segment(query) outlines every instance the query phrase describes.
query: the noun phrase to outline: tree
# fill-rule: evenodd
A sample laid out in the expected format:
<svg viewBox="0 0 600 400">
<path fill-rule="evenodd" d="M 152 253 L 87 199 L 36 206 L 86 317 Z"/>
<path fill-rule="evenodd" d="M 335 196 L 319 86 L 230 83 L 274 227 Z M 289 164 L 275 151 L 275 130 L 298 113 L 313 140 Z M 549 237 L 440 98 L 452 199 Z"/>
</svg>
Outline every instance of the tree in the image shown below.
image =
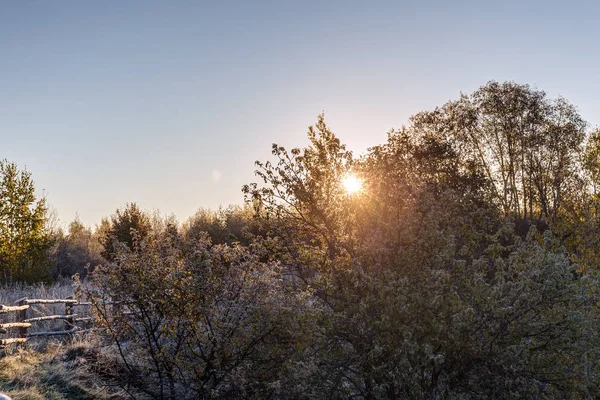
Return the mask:
<svg viewBox="0 0 600 400">
<path fill-rule="evenodd" d="M 83 225 L 79 219 L 76 219 L 69 224 L 69 230 L 67 235 L 61 234 L 61 236 L 57 241 L 52 256 L 54 267 L 52 273 L 53 278 L 64 277 L 70 277 L 77 273 L 80 277 L 85 277 L 88 271 L 105 262 L 101 255 L 103 248 L 99 240 L 99 236 Z"/>
<path fill-rule="evenodd" d="M 600 199 L 598 190 L 600 186 L 600 130 L 596 129 L 589 134 L 582 157 L 582 170 L 576 186 L 572 187 L 565 198 L 566 212 L 562 213 L 559 223 L 553 225 L 553 231 L 560 235 L 573 260 L 579 264 L 582 271 L 593 270 L 600 271 Z"/>
<path fill-rule="evenodd" d="M 545 92 L 512 82 L 499 83 L 491 81 L 470 95 L 463 94 L 459 100 L 449 102 L 433 111 L 423 112 L 412 117 L 410 128 L 413 134 L 438 136 L 441 140 L 449 140 L 461 157 L 475 161 L 492 184 L 491 189 L 496 203 L 505 215 L 525 220 L 542 219 L 549 223 L 553 222 L 557 216 L 565 195 L 579 171 L 579 159 L 585 134 L 586 124 L 573 105 L 561 98 L 554 100 L 547 99 Z"/>
<path fill-rule="evenodd" d="M 35 193 L 34 183 L 29 172 L 25 170 L 20 171 L 14 163 L 4 160 L 0 162 L 0 267 L 3 273 L 0 278 L 3 282 L 24 281 L 31 282 L 44 280 L 48 278 L 47 263 L 47 252 L 50 246 L 50 240 L 46 229 L 47 213 L 46 202 L 44 198 L 38 199 Z"/>
<path fill-rule="evenodd" d="M 213 243 L 225 243 L 227 240 L 227 233 L 223 222 L 218 213 L 205 209 L 200 209 L 184 223 L 182 230 L 187 241 L 202 240 L 207 233 Z"/>
<path fill-rule="evenodd" d="M 585 148 L 583 159 L 583 165 L 588 174 L 592 187 L 591 187 L 593 195 L 597 195 L 600 188 L 600 129 L 595 129 L 589 136 Z"/>
<path fill-rule="evenodd" d="M 533 398 L 595 398 L 600 396 L 600 336 L 594 328 L 600 321 L 599 274 L 587 265 L 599 262 L 596 251 L 599 234 L 597 198 L 588 193 L 597 173 L 596 139 L 593 135 L 581 164 L 584 123 L 566 100 L 547 101 L 544 93 L 524 85 L 491 82 L 473 94 L 412 118 L 410 126 L 390 132 L 387 142 L 373 148 L 356 160 L 326 124 L 322 114 L 308 132 L 308 147 L 289 150 L 273 144 L 274 162 L 256 162 L 259 181 L 242 188 L 255 213 L 247 243 L 238 239 L 248 231 L 245 214 L 200 212 L 180 230 L 174 219 L 156 223 L 144 233 L 119 212 L 112 219 L 112 264 L 95 270 L 92 285 L 80 287 L 92 298 L 97 316 L 118 349 L 124 380 L 156 398 L 404 398 L 408 399 Z M 343 179 L 351 172 L 363 180 L 363 190 L 350 194 L 343 189 Z M 103 299 L 120 300 L 116 314 L 110 315 Z M 122 220 L 128 234 L 117 240 L 116 222 Z"/>
<path fill-rule="evenodd" d="M 241 243 L 248 246 L 250 237 L 259 233 L 259 229 L 253 217 L 253 210 L 249 207 L 245 207 L 231 206 L 214 211 L 204 209 L 200 209 L 183 224 L 182 230 L 185 240 L 189 242 L 203 238 L 205 232 L 208 234 L 213 244 L 228 244 Z"/>
<path fill-rule="evenodd" d="M 309 130 L 310 147 L 287 152 L 282 146 L 272 146 L 278 164 L 257 163 L 264 185 L 245 186 L 248 200 L 260 203 L 259 216 L 272 227 L 272 236 L 266 241 L 273 256 L 313 294 L 313 304 L 323 307 L 310 335 L 311 341 L 301 352 L 302 365 L 314 372 L 306 378 L 311 388 L 329 398 L 462 398 L 473 396 L 485 398 L 577 395 L 594 387 L 588 380 L 582 360 L 593 337 L 588 334 L 588 322 L 597 317 L 573 311 L 596 305 L 597 278 L 593 275 L 582 278 L 551 233 L 539 234 L 534 226 L 523 239 L 511 221 L 512 212 L 524 214 L 524 208 L 513 208 L 515 202 L 522 202 L 522 191 L 507 191 L 506 198 L 493 192 L 498 183 L 485 170 L 491 168 L 465 150 L 447 129 L 451 124 L 440 126 L 428 125 L 428 130 L 415 131 L 415 126 L 391 134 L 387 144 L 374 148 L 363 158 L 354 162 L 320 116 L 317 131 Z M 365 189 L 357 196 L 350 196 L 341 189 L 340 178 L 352 167 L 364 180 Z M 508 181 L 522 182 L 521 173 L 501 171 Z M 538 201 L 534 210 L 543 213 L 543 204 Z"/>
<path fill-rule="evenodd" d="M 248 203 L 259 205 L 264 212 L 261 216 L 278 222 L 270 225 L 273 234 L 314 250 L 318 249 L 322 254 L 321 261 L 333 260 L 350 249 L 345 242 L 347 238 L 344 229 L 345 222 L 349 216 L 345 206 L 350 200 L 345 194 L 341 182 L 345 175 L 352 170 L 353 156 L 327 126 L 322 113 L 314 126 L 309 127 L 308 134 L 310 145 L 302 150 L 295 148 L 288 152 L 284 147 L 273 144 L 271 153 L 278 158 L 276 163 L 256 161 L 258 168 L 256 174 L 263 180 L 264 186 L 259 186 L 255 183 L 243 187 Z"/>
<path fill-rule="evenodd" d="M 134 249 L 136 240 L 142 240 L 146 238 L 151 230 L 151 224 L 149 216 L 138 207 L 136 203 L 129 203 L 122 209 L 117 209 L 116 213 L 111 216 L 110 227 L 106 232 L 102 240 L 104 248 L 102 255 L 106 260 L 113 261 L 119 243 L 126 246 L 130 249 Z"/>
</svg>

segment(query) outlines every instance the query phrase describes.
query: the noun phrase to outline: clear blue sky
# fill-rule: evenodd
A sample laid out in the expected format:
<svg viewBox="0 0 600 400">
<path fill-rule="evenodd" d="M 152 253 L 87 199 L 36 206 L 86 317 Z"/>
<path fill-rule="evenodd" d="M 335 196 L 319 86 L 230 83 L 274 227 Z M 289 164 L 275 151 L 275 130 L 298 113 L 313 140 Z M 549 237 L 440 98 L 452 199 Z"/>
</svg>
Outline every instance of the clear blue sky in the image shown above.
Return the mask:
<svg viewBox="0 0 600 400">
<path fill-rule="evenodd" d="M 417 1 L 411 2 L 295 1 L 28 1 L 0 2 L 0 155 L 31 171 L 40 192 L 45 194 L 64 225 L 78 215 L 90 226 L 132 200 L 145 209 L 156 209 L 184 220 L 199 208 L 242 203 L 241 185 L 253 181 L 254 159 L 269 159 L 271 142 L 289 146 L 304 146 L 306 129 L 323 110 L 332 129 L 357 153 L 385 140 L 388 129 L 404 125 L 411 114 L 437 106 L 492 79 L 530 83 L 554 96 L 561 94 L 575 104 L 592 126 L 600 124 L 600 86 L 599 69 L 600 7 L 593 2 L 535 1 Z"/>
</svg>

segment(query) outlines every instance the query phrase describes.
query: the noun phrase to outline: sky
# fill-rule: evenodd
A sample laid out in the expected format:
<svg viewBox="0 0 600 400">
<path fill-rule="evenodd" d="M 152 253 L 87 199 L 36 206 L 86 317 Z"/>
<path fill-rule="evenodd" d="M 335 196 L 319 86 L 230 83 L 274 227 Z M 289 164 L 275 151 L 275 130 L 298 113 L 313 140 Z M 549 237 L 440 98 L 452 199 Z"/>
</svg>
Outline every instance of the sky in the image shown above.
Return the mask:
<svg viewBox="0 0 600 400">
<path fill-rule="evenodd" d="M 76 217 L 91 227 L 131 201 L 143 208 L 174 215 L 182 222 L 200 208 L 215 208 L 243 202 L 242 185 L 255 181 L 254 160 L 269 160 L 272 142 L 292 148 L 307 145 L 306 130 L 323 111 L 329 127 L 359 156 L 370 146 L 383 143 L 389 130 L 406 124 L 410 115 L 433 108 L 472 91 L 490 80 L 525 82 L 555 97 L 561 95 L 577 106 L 592 128 L 600 124 L 599 25 L 600 6 L 594 2 L 534 1 L 275 1 L 67 1 L 0 1 L 0 156 L 31 172 L 40 196 L 45 196 L 63 227 Z"/>
</svg>

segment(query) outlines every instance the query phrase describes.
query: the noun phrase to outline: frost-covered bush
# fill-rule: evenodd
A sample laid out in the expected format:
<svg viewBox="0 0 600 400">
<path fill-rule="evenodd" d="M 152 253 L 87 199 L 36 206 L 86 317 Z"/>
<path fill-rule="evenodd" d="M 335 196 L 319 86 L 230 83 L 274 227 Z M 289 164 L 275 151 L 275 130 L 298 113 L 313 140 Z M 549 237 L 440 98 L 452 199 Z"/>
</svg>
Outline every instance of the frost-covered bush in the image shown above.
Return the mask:
<svg viewBox="0 0 600 400">
<path fill-rule="evenodd" d="M 206 235 L 194 243 L 183 246 L 179 236 L 156 234 L 136 244 L 135 252 L 123 246 L 112 265 L 99 267 L 93 272 L 91 284 L 82 288 L 93 300 L 98 320 L 117 348 L 123 365 L 128 372 L 125 380 L 155 398 L 175 399 L 188 398 L 268 396 L 280 390 L 278 381 L 284 364 L 294 350 L 297 335 L 300 331 L 297 322 L 306 301 L 285 289 L 279 264 L 258 262 L 260 249 L 223 245 L 212 245 Z M 108 299 L 119 304 L 105 304 Z"/>
</svg>

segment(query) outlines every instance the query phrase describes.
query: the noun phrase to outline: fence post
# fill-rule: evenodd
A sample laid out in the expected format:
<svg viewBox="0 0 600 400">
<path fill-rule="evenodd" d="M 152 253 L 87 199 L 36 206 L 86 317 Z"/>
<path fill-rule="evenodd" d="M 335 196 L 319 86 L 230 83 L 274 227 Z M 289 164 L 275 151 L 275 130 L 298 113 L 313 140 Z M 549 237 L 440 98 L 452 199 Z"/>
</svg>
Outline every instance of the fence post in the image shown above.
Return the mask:
<svg viewBox="0 0 600 400">
<path fill-rule="evenodd" d="M 70 316 L 74 315 L 74 310 L 73 303 L 67 303 L 69 302 L 65 303 L 65 315 Z M 65 330 L 69 330 L 74 328 L 74 318 L 72 317 L 68 317 L 70 318 L 65 319 Z M 69 300 L 75 298 L 72 296 L 70 296 L 65 299 Z"/>
<path fill-rule="evenodd" d="M 16 312 L 16 322 L 18 322 L 23 323 L 27 318 L 27 309 L 23 309 L 25 310 L 20 310 Z M 27 332 L 28 328 L 26 327 L 19 327 L 18 329 L 18 333 L 20 338 L 27 338 Z M 18 306 L 22 306 L 27 304 L 27 297 L 20 299 L 16 302 Z"/>
</svg>

